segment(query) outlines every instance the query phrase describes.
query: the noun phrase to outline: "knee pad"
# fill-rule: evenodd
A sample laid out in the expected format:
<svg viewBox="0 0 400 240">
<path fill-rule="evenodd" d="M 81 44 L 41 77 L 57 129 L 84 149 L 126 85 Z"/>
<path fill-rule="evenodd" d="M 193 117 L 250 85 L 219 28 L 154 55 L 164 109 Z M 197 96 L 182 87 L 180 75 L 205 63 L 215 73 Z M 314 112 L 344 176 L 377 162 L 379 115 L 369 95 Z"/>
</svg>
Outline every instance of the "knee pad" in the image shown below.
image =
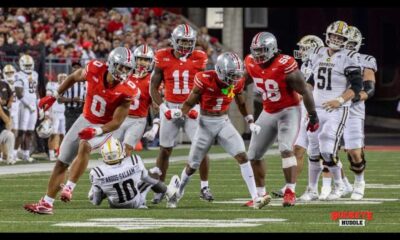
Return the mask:
<svg viewBox="0 0 400 240">
<path fill-rule="evenodd" d="M 362 152 L 361 157 L 362 157 L 362 161 L 359 163 L 355 163 L 350 159 L 352 158 L 349 158 L 350 162 L 350 170 L 357 174 L 358 174 L 362 173 L 365 169 L 366 165 L 366 161 L 364 157 L 364 152 Z"/>
<path fill-rule="evenodd" d="M 335 166 L 337 165 L 338 161 L 338 157 L 333 155 L 334 154 L 326 153 L 321 153 L 323 160 L 323 165 L 326 166 L 330 167 Z"/>
<path fill-rule="evenodd" d="M 322 171 L 325 173 L 329 173 L 329 171 L 328 167 L 324 166 Z"/>
<path fill-rule="evenodd" d="M 319 155 L 317 156 L 309 156 L 309 159 L 307 159 L 311 162 L 319 162 L 321 160 L 321 156 Z"/>
</svg>

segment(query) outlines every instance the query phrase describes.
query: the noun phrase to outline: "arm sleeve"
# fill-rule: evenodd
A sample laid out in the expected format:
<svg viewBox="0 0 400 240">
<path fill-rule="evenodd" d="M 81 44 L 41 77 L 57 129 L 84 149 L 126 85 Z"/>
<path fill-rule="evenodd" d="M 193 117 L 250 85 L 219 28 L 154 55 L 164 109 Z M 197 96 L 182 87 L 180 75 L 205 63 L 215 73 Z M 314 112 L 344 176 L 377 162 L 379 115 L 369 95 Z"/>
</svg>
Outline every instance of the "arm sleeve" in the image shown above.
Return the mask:
<svg viewBox="0 0 400 240">
<path fill-rule="evenodd" d="M 350 52 L 347 56 L 345 63 L 344 70 L 344 74 L 351 85 L 350 90 L 351 88 L 354 92 L 356 96 L 357 96 L 362 89 L 362 85 L 363 79 L 361 69 L 360 58 L 360 54 L 355 52 Z"/>
</svg>

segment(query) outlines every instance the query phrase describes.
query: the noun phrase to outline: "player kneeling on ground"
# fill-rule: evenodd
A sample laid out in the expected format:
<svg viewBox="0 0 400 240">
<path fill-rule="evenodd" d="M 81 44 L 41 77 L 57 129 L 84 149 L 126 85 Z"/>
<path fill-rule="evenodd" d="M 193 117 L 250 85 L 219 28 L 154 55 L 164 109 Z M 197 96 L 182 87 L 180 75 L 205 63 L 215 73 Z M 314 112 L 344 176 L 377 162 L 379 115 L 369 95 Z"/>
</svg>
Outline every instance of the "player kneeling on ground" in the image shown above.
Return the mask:
<svg viewBox="0 0 400 240">
<path fill-rule="evenodd" d="M 188 163 L 182 172 L 181 178 L 182 180 L 177 196 L 168 200 L 167 207 L 171 208 L 175 208 L 178 202 L 183 195 L 185 187 L 194 173 L 199 167 L 202 160 L 216 139 L 221 145 L 231 156 L 235 158 L 240 165 L 242 176 L 246 184 L 254 203 L 254 208 L 259 209 L 268 204 L 270 200 L 270 196 L 258 197 L 253 171 L 247 156 L 243 139 L 229 120 L 228 113 L 230 104 L 234 98 L 241 113 L 247 121 L 251 131 L 255 134 L 260 133 L 260 127 L 254 124 L 253 116 L 249 115 L 245 104 L 245 100 L 242 94 L 244 86 L 244 78 L 243 80 L 244 67 L 242 62 L 236 53 L 231 52 L 227 52 L 220 55 L 217 60 L 214 70 L 199 72 L 195 75 L 194 82 L 194 86 L 189 97 L 183 105 L 181 110 L 183 114 L 191 114 L 190 110 L 196 103 L 200 103 L 201 112 L 199 122 L 199 126 L 193 139 L 189 155 Z"/>
<path fill-rule="evenodd" d="M 90 179 L 92 186 L 88 195 L 90 201 L 95 205 L 100 205 L 103 199 L 107 198 L 111 208 L 146 208 L 146 195 L 150 188 L 155 192 L 165 194 L 168 199 L 174 196 L 178 190 L 180 182 L 178 175 L 173 176 L 168 187 L 161 181 L 151 176 L 161 172 L 157 169 L 148 171 L 145 167 L 141 158 L 137 155 L 133 154 L 129 156 L 125 156 L 121 143 L 116 139 L 112 137 L 100 148 L 104 163 L 92 169 L 90 173 Z"/>
</svg>

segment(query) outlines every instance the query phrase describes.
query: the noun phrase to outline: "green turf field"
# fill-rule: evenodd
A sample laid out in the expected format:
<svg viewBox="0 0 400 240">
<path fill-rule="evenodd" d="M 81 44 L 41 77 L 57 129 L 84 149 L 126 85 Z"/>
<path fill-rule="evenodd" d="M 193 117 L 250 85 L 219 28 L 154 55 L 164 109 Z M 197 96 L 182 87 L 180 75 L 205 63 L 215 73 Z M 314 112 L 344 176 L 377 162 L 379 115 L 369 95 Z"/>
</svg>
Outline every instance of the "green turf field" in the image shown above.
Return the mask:
<svg viewBox="0 0 400 240">
<path fill-rule="evenodd" d="M 149 209 L 127 209 L 123 210 L 109 209 L 106 201 L 99 207 L 93 206 L 87 199 L 87 193 L 90 187 L 87 172 L 81 179 L 74 193 L 73 201 L 67 204 L 56 199 L 55 206 L 55 215 L 34 215 L 25 211 L 21 206 L 25 203 L 36 201 L 42 197 L 46 188 L 49 173 L 12 175 L 0 176 L 0 232 L 186 232 L 400 232 L 400 152 L 367 152 L 368 159 L 366 176 L 367 184 L 365 199 L 361 202 L 351 201 L 348 197 L 339 201 L 329 202 L 314 202 L 310 204 L 299 204 L 294 207 L 284 209 L 281 205 L 281 199 L 275 199 L 267 206 L 261 210 L 256 210 L 241 206 L 249 196 L 244 182 L 241 177 L 239 166 L 233 159 L 218 160 L 211 163 L 210 180 L 210 185 L 215 198 L 213 203 L 205 202 L 199 199 L 199 180 L 198 173 L 193 177 L 177 209 L 165 209 L 165 199 L 160 205 L 151 205 L 152 192 L 147 196 Z M 365 227 L 338 227 L 338 221 L 331 220 L 332 211 L 369 211 L 373 213 L 373 220 L 367 221 Z M 281 169 L 281 161 L 278 156 L 268 157 L 267 166 L 267 191 L 275 190 L 281 187 L 284 181 Z M 297 195 L 300 196 L 306 188 L 307 166 L 305 166 L 297 185 Z M 167 180 L 174 174 L 180 174 L 185 163 L 182 161 L 170 164 Z M 343 164 L 350 181 L 354 181 L 352 174 L 348 169 L 347 159 Z M 143 157 L 155 156 L 157 151 L 143 152 Z M 187 150 L 175 151 L 175 156 L 179 154 L 187 154 Z M 216 148 L 212 152 L 221 152 L 221 148 Z"/>
</svg>

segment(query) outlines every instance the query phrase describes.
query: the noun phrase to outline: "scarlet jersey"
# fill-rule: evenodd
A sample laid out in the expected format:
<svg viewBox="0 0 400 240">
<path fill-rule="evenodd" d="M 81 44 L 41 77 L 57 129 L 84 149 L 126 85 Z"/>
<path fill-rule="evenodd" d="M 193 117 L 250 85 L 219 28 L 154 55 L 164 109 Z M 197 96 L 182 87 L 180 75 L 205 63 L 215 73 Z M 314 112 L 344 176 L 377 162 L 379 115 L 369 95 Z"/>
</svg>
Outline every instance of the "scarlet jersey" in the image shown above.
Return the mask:
<svg viewBox="0 0 400 240">
<path fill-rule="evenodd" d="M 195 50 L 188 58 L 176 58 L 173 54 L 174 49 L 170 48 L 166 48 L 157 51 L 155 57 L 155 66 L 163 70 L 163 79 L 165 88 L 164 95 L 165 93 L 165 98 L 168 102 L 179 103 L 183 103 L 188 97 L 193 86 L 194 75 L 198 72 L 205 69 L 208 58 L 205 52 L 199 50 Z"/>
<path fill-rule="evenodd" d="M 229 109 L 230 104 L 232 101 L 235 95 L 241 93 L 244 87 L 244 79 L 241 79 L 238 84 L 235 85 L 233 89 L 229 90 L 227 94 L 223 94 L 222 90 L 217 83 L 218 79 L 217 74 L 214 70 L 208 70 L 210 71 L 198 72 L 195 76 L 194 82 L 195 86 L 199 88 L 201 93 L 200 104 L 200 109 L 210 112 L 223 112 Z"/>
<path fill-rule="evenodd" d="M 275 57 L 268 67 L 264 69 L 254 62 L 253 56 L 249 55 L 245 58 L 245 66 L 248 73 L 253 80 L 256 87 L 262 94 L 264 110 L 269 113 L 272 113 L 280 111 L 285 108 L 299 104 L 299 96 L 293 89 L 289 87 L 285 80 L 287 75 L 298 69 L 297 63 L 293 57 L 286 55 L 280 54 Z"/>
<path fill-rule="evenodd" d="M 97 124 L 104 124 L 112 120 L 115 109 L 125 101 L 131 101 L 140 91 L 133 82 L 129 81 L 118 84 L 112 88 L 106 88 L 104 84 L 106 80 L 107 68 L 106 64 L 97 60 L 91 60 L 87 65 L 84 71 L 87 84 L 87 93 L 84 106 L 83 114 L 86 119 L 92 123 Z"/>
<path fill-rule="evenodd" d="M 150 104 L 151 106 L 152 100 L 149 91 L 150 78 L 151 74 L 147 74 L 145 77 L 141 78 L 136 77 L 132 75 L 130 76 L 128 81 L 132 81 L 140 90 L 140 91 L 133 100 L 131 105 L 130 107 L 129 114 L 130 116 L 141 117 L 145 117 L 148 115 L 148 111 Z"/>
</svg>

